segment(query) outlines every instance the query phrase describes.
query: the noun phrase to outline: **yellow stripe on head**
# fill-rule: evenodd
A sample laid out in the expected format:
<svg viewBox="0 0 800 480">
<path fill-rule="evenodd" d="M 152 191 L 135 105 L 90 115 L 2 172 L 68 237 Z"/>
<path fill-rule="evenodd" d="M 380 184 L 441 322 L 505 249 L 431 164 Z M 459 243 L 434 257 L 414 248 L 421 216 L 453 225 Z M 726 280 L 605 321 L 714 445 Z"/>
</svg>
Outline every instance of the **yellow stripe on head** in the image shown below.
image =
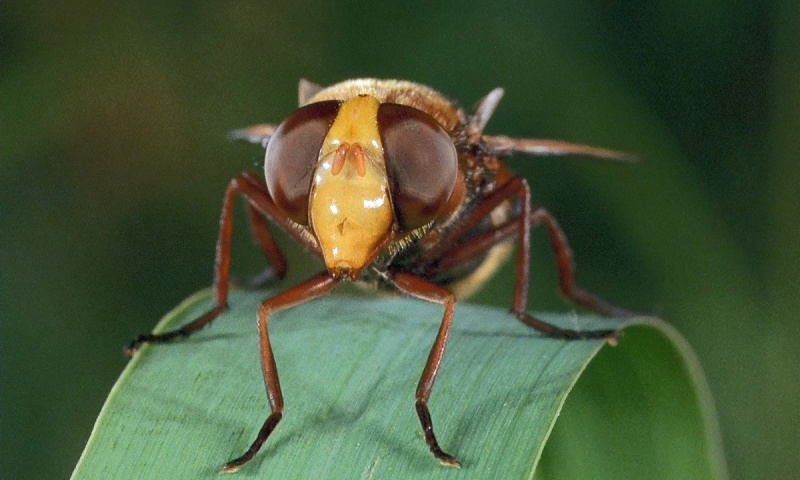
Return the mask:
<svg viewBox="0 0 800 480">
<path fill-rule="evenodd" d="M 355 279 L 360 271 L 371 262 L 391 238 L 394 217 L 389 195 L 389 187 L 377 119 L 377 113 L 380 103 L 376 98 L 364 95 L 351 98 L 343 103 L 323 142 L 311 189 L 309 212 L 311 226 L 320 244 L 326 266 L 335 277 L 342 276 Z"/>
</svg>

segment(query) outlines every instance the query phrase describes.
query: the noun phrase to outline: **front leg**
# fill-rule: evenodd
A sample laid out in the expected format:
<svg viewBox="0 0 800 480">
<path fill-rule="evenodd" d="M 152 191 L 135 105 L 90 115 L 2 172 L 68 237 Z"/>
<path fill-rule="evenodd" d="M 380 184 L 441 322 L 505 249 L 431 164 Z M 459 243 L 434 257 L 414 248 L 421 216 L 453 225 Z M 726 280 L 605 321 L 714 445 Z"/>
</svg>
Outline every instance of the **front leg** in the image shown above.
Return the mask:
<svg viewBox="0 0 800 480">
<path fill-rule="evenodd" d="M 402 272 L 391 272 L 390 278 L 394 285 L 401 291 L 412 296 L 431 302 L 443 305 L 445 310 L 441 325 L 431 350 L 417 388 L 416 395 L 416 408 L 426 441 L 432 453 L 443 465 L 457 467 L 461 466 L 457 459 L 443 451 L 440 447 L 434 433 L 431 417 L 427 404 L 444 354 L 453 318 L 455 302 L 455 295 L 444 288 L 415 275 Z"/>
<path fill-rule="evenodd" d="M 222 468 L 222 473 L 234 473 L 243 465 L 251 460 L 261 448 L 282 418 L 284 404 L 276 365 L 268 334 L 268 320 L 271 313 L 304 303 L 328 293 L 337 285 L 338 281 L 326 272 L 314 277 L 307 281 L 273 297 L 263 302 L 258 311 L 258 329 L 261 366 L 271 411 L 248 450 L 241 456 L 225 464 Z"/>
</svg>

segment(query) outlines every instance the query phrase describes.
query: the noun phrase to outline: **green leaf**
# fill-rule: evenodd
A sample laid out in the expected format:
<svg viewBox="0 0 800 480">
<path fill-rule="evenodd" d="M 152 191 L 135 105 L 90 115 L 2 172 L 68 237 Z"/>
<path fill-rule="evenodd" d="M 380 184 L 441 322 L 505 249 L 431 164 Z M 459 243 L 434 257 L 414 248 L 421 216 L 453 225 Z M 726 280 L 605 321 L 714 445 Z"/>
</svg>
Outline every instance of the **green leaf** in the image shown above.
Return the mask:
<svg viewBox="0 0 800 480">
<path fill-rule="evenodd" d="M 620 325 L 626 329 L 618 347 L 606 347 L 602 341 L 568 341 L 546 338 L 515 320 L 507 311 L 458 303 L 450 342 L 429 405 L 441 447 L 463 462 L 461 470 L 440 466 L 427 449 L 414 409 L 414 390 L 442 316 L 441 307 L 408 298 L 358 298 L 330 296 L 273 315 L 269 328 L 286 404 L 283 420 L 254 460 L 234 475 L 238 477 L 296 479 L 448 478 L 545 478 L 725 478 L 725 470 L 713 413 L 703 377 L 690 351 L 678 335 L 660 320 L 642 318 L 626 322 L 579 315 L 540 315 L 548 321 L 573 328 L 603 328 Z M 258 360 L 256 311 L 266 292 L 232 292 L 231 309 L 202 331 L 175 344 L 144 346 L 130 363 L 108 397 L 72 479 L 141 478 L 219 478 L 220 465 L 246 451 L 269 411 Z M 185 323 L 210 308 L 208 291 L 192 296 L 164 318 L 155 331 L 163 331 Z M 552 444 L 544 446 L 553 428 Z"/>
</svg>

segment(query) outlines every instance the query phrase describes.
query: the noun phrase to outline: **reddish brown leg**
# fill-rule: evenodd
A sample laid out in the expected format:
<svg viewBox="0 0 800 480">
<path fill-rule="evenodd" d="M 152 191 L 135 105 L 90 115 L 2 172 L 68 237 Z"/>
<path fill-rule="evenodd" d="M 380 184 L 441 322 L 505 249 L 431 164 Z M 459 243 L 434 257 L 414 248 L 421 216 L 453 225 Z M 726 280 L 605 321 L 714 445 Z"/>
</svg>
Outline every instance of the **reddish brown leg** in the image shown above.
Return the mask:
<svg viewBox="0 0 800 480">
<path fill-rule="evenodd" d="M 237 287 L 247 289 L 257 289 L 262 287 L 274 280 L 281 279 L 285 276 L 287 269 L 287 265 L 284 256 L 273 239 L 268 227 L 265 217 L 251 203 L 247 202 L 246 207 L 250 227 L 260 247 L 270 261 L 270 264 L 261 272 L 251 277 L 245 277 L 231 276 L 231 283 Z"/>
<path fill-rule="evenodd" d="M 318 244 L 307 235 L 301 232 L 294 223 L 287 219 L 284 213 L 279 210 L 269 195 L 266 185 L 264 180 L 254 173 L 249 171 L 243 173 L 238 177 L 242 182 L 240 188 L 246 192 L 245 199 L 257 210 L 269 220 L 280 227 L 296 241 L 301 245 L 313 253 L 321 255 Z M 268 229 L 264 231 L 268 234 Z M 265 253 L 269 254 L 265 249 Z"/>
<path fill-rule="evenodd" d="M 276 365 L 269 339 L 267 325 L 268 319 L 271 313 L 303 303 L 321 296 L 333 289 L 338 282 L 325 272 L 263 302 L 258 311 L 258 329 L 262 371 L 271 410 L 271 414 L 267 418 L 250 447 L 243 455 L 227 463 L 221 468 L 224 473 L 235 473 L 240 467 L 252 459 L 262 446 L 282 418 L 284 404 Z"/>
<path fill-rule="evenodd" d="M 566 237 L 556 221 L 546 209 L 538 207 L 530 215 L 531 228 L 545 224 L 555 253 L 559 270 L 560 289 L 569 299 L 591 310 L 610 317 L 629 317 L 636 314 L 628 310 L 609 304 L 594 294 L 583 289 L 575 283 L 573 256 Z M 431 275 L 446 272 L 466 260 L 484 253 L 492 247 L 517 235 L 519 228 L 519 220 L 512 220 L 496 228 L 474 237 L 459 245 L 457 249 L 445 253 L 440 261 L 430 271 Z"/>
<path fill-rule="evenodd" d="M 431 350 L 417 388 L 416 395 L 416 408 L 426 441 L 432 453 L 443 464 L 449 466 L 460 467 L 460 463 L 452 456 L 444 452 L 440 447 L 434 433 L 431 417 L 427 404 L 444 354 L 453 316 L 455 303 L 455 296 L 447 290 L 422 278 L 412 274 L 400 272 L 391 272 L 391 279 L 395 286 L 403 292 L 418 298 L 443 305 L 445 309 L 443 320 Z"/>
<path fill-rule="evenodd" d="M 449 232 L 447 236 L 443 238 L 434 246 L 423 254 L 419 260 L 419 264 L 435 264 L 441 257 L 455 248 L 460 240 L 483 220 L 489 216 L 499 205 L 513 196 L 513 192 L 509 193 L 509 185 L 518 177 L 515 177 L 492 192 L 483 199 L 467 217 L 459 222 L 453 230 Z"/>
<path fill-rule="evenodd" d="M 598 297 L 575 285 L 572 254 L 565 237 L 557 223 L 547 211 L 540 208 L 531 213 L 529 188 L 526 181 L 520 177 L 514 177 L 494 193 L 503 199 L 510 200 L 521 199 L 521 213 L 519 217 L 496 228 L 474 237 L 461 244 L 451 242 L 459 247 L 443 253 L 440 261 L 436 264 L 432 273 L 444 272 L 457 265 L 462 261 L 484 252 L 493 246 L 516 235 L 519 239 L 519 246 L 516 258 L 516 278 L 512 311 L 516 317 L 528 325 L 552 336 L 567 338 L 605 338 L 613 342 L 615 338 L 615 332 L 610 330 L 588 331 L 579 331 L 559 328 L 535 318 L 526 312 L 529 279 L 530 243 L 530 228 L 543 223 L 547 228 L 558 262 L 561 289 L 570 299 L 586 307 L 603 314 L 613 316 L 629 316 L 630 312 L 606 303 Z"/>
<path fill-rule="evenodd" d="M 160 334 L 144 334 L 133 340 L 126 348 L 127 353 L 131 356 L 142 343 L 162 343 L 187 336 L 200 329 L 216 318 L 226 309 L 229 287 L 230 255 L 234 197 L 241 194 L 252 206 L 278 224 L 289 230 L 288 222 L 282 218 L 270 198 L 263 183 L 259 183 L 252 174 L 246 173 L 231 180 L 225 194 L 220 222 L 220 229 L 216 249 L 213 287 L 214 291 L 214 307 L 203 315 L 178 329 Z M 264 250 L 273 266 L 286 272 L 285 261 L 272 240 L 265 225 L 255 224 L 254 228 L 259 236 Z"/>
<path fill-rule="evenodd" d="M 572 252 L 570 248 L 565 234 L 551 214 L 546 209 L 539 207 L 531 213 L 531 226 L 536 226 L 544 224 L 547 229 L 558 264 L 561 291 L 571 300 L 591 310 L 610 317 L 629 317 L 635 315 L 631 311 L 609 304 L 596 295 L 578 286 L 575 281 L 575 269 Z"/>
<path fill-rule="evenodd" d="M 279 278 L 283 278 L 287 270 L 287 263 L 282 253 L 273 239 L 264 216 L 260 214 L 254 205 L 248 202 L 247 207 L 247 211 L 250 225 L 253 232 L 258 240 L 262 250 L 270 261 L 272 267 Z"/>
</svg>

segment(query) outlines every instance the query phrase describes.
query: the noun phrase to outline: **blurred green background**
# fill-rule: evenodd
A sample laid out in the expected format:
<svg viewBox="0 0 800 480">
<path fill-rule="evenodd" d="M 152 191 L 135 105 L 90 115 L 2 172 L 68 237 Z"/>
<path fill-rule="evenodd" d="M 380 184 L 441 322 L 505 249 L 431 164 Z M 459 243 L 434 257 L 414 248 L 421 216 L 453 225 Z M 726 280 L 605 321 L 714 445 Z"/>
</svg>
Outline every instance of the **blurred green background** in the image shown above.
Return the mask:
<svg viewBox="0 0 800 480">
<path fill-rule="evenodd" d="M 412 2 L 366 6 L 361 2 L 127 2 L 123 6 L 85 0 L 41 5 L 18 1 L 0 2 L 0 421 L 0 465 L 4 478 L 65 478 L 71 473 L 107 393 L 126 363 L 121 346 L 192 292 L 210 284 L 221 197 L 229 177 L 261 160 L 259 148 L 226 142 L 227 130 L 259 122 L 280 122 L 296 105 L 296 81 L 301 77 L 325 84 L 360 76 L 409 79 L 430 85 L 469 107 L 493 87 L 504 86 L 507 94 L 487 132 L 559 138 L 640 153 L 645 160 L 635 167 L 575 159 L 511 159 L 508 164 L 531 180 L 535 201 L 551 210 L 564 226 L 577 257 L 579 282 L 618 304 L 658 313 L 678 327 L 699 353 L 715 397 L 732 478 L 793 478 L 800 469 L 800 323 L 796 318 L 800 296 L 800 207 L 800 4 L 794 0 L 771 2 L 724 2 L 708 0 L 645 2 L 569 0 L 560 2 Z M 556 274 L 545 235 L 536 232 L 531 309 L 568 311 L 556 293 Z M 244 228 L 238 228 L 233 268 L 238 272 L 257 272 L 265 263 Z M 474 301 L 508 307 L 513 277 L 508 267 Z M 321 267 L 281 238 L 290 251 L 291 283 Z"/>
</svg>

